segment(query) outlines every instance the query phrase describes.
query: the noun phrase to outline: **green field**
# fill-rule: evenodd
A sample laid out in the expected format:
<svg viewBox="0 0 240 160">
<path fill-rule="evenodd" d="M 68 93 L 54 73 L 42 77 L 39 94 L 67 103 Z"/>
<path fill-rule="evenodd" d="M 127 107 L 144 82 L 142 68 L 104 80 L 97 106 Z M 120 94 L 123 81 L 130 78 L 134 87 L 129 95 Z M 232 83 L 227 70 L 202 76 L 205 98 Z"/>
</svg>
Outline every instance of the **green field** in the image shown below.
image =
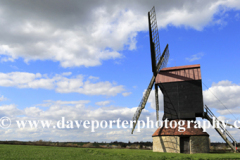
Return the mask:
<svg viewBox="0 0 240 160">
<path fill-rule="evenodd" d="M 118 160 L 136 159 L 134 160 L 149 159 L 185 159 L 240 159 L 240 153 L 220 153 L 198 154 L 191 154 L 161 153 L 155 153 L 150 150 L 125 149 L 111 149 L 89 148 L 84 148 L 62 147 L 43 146 L 21 145 L 14 145 L 0 144 L 0 160 L 7 159 L 64 159 L 62 160 L 80 159 L 89 160 L 87 159 L 106 160 Z"/>
</svg>

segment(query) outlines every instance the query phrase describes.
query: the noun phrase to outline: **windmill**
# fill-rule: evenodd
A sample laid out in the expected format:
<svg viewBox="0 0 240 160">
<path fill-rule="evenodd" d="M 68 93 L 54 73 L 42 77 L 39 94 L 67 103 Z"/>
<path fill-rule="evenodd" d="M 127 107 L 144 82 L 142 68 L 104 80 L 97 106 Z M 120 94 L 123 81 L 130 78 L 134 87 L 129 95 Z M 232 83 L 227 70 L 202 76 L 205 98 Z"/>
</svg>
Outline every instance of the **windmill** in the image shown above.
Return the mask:
<svg viewBox="0 0 240 160">
<path fill-rule="evenodd" d="M 155 8 L 153 7 L 148 13 L 149 32 L 151 53 L 152 69 L 153 75 L 146 91 L 133 117 L 133 122 L 132 135 L 142 111 L 144 109 L 154 84 L 155 86 L 156 116 L 157 121 L 159 121 L 158 87 L 160 87 L 164 97 L 164 111 L 163 120 L 166 119 L 170 120 L 168 125 L 174 121 L 181 121 L 190 122 L 188 128 L 185 124 L 186 131 L 182 132 L 177 131 L 180 128 L 169 128 L 164 125 L 156 130 L 152 136 L 153 138 L 153 152 L 193 153 L 205 153 L 209 152 L 210 144 L 209 134 L 201 128 L 195 128 L 193 120 L 196 120 L 197 117 L 208 120 L 217 132 L 235 153 L 236 151 L 236 141 L 230 133 L 225 127 L 226 125 L 234 129 L 234 125 L 223 122 L 220 121 L 203 102 L 202 87 L 202 82 L 200 64 L 165 68 L 169 55 L 168 43 L 166 46 L 162 54 L 161 54 L 160 50 L 159 37 L 156 17 Z M 219 124 L 220 129 L 215 125 Z"/>
<path fill-rule="evenodd" d="M 159 36 L 157 24 L 156 14 L 155 11 L 155 7 L 153 7 L 148 13 L 149 34 L 150 40 L 150 49 L 151 53 L 152 69 L 153 75 L 151 79 L 147 89 L 143 96 L 141 101 L 133 117 L 133 122 L 132 135 L 138 120 L 143 109 L 144 109 L 151 91 L 155 82 L 155 78 L 156 78 L 158 72 L 167 65 L 169 54 L 168 43 L 166 46 L 162 54 L 161 53 L 160 49 Z M 158 92 L 158 87 L 155 83 L 155 91 L 156 111 L 156 116 L 157 122 L 159 119 L 159 111 Z"/>
</svg>

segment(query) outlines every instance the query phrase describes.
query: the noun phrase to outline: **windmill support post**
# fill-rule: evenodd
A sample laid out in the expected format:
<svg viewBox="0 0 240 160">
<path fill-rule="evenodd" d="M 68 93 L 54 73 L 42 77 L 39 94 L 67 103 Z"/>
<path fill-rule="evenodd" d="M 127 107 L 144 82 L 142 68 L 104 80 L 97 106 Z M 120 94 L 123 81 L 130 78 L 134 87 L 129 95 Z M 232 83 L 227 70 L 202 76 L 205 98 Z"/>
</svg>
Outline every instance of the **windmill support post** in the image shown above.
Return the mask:
<svg viewBox="0 0 240 160">
<path fill-rule="evenodd" d="M 159 107 L 158 94 L 158 87 L 155 83 L 155 96 L 156 110 L 156 119 L 159 127 Z"/>
</svg>

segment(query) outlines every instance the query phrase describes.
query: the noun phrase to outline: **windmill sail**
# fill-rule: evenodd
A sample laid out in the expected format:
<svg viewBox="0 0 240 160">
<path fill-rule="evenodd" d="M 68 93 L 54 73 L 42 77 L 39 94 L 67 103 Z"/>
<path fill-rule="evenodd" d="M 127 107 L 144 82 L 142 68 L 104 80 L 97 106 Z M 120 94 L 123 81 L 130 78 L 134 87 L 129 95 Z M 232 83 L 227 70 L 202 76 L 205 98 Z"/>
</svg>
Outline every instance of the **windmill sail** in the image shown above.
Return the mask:
<svg viewBox="0 0 240 160">
<path fill-rule="evenodd" d="M 161 68 L 157 68 L 157 64 L 159 63 L 161 55 L 159 39 L 159 35 L 158 31 L 157 20 L 155 11 L 155 7 L 153 7 L 148 13 L 149 32 L 150 44 L 151 53 L 152 67 L 152 71 L 154 76 L 156 77 L 158 72 L 160 69 Z M 159 109 L 158 92 L 158 85 L 155 84 L 155 96 L 156 114 L 156 120 L 159 121 Z"/>
<path fill-rule="evenodd" d="M 151 80 L 145 93 L 133 117 L 133 126 L 131 134 L 132 133 L 133 135 L 133 132 L 136 126 L 138 120 L 142 111 L 145 107 L 146 104 L 151 91 L 154 83 L 155 81 L 155 75 L 153 75 Z M 156 67 L 157 70 L 161 70 L 160 69 L 165 67 L 167 63 L 169 55 L 168 43 L 167 46 L 166 46 L 164 51 L 161 57 L 160 56 L 160 61 L 158 63 Z"/>
<path fill-rule="evenodd" d="M 149 32 L 150 42 L 151 57 L 152 63 L 152 68 L 153 76 L 143 97 L 133 117 L 133 122 L 132 135 L 134 130 L 141 113 L 143 109 L 144 109 L 151 91 L 154 83 L 155 83 L 155 79 L 159 70 L 164 67 L 166 66 L 168 60 L 169 54 L 168 45 L 166 46 L 164 51 L 162 55 L 161 54 L 160 47 L 158 30 L 156 17 L 155 8 L 154 6 L 148 13 Z M 157 122 L 159 119 L 159 112 L 158 93 L 158 87 L 159 86 L 155 85 L 155 92 L 156 110 L 156 114 Z"/>
<path fill-rule="evenodd" d="M 152 70 L 155 76 L 159 70 L 159 69 L 156 68 L 157 65 L 160 60 L 161 54 L 160 47 L 159 36 L 157 22 L 155 10 L 155 7 L 153 7 L 148 13 L 149 32 L 150 42 L 151 55 L 152 63 Z"/>
</svg>

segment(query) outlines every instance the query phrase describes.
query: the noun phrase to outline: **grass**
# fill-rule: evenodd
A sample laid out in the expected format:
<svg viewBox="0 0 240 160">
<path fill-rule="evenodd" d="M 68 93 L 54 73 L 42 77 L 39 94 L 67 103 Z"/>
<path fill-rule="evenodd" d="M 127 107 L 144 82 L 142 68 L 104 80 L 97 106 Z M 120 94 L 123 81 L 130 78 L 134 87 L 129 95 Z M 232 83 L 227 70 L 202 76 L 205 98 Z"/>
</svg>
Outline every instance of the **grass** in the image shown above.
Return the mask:
<svg viewBox="0 0 240 160">
<path fill-rule="evenodd" d="M 240 153 L 220 153 L 198 154 L 188 154 L 166 153 L 156 153 L 149 150 L 125 149 L 111 149 L 89 148 L 84 148 L 62 147 L 42 146 L 22 145 L 14 145 L 0 144 L 0 160 L 7 159 L 25 159 L 23 160 L 32 159 L 48 159 L 69 160 L 73 159 L 73 160 L 77 159 L 102 160 L 100 159 L 107 160 L 122 160 L 131 159 L 135 160 L 150 159 L 152 160 L 157 159 L 170 159 L 168 160 L 177 159 L 185 159 L 183 160 L 192 159 L 231 159 L 240 159 Z"/>
</svg>

